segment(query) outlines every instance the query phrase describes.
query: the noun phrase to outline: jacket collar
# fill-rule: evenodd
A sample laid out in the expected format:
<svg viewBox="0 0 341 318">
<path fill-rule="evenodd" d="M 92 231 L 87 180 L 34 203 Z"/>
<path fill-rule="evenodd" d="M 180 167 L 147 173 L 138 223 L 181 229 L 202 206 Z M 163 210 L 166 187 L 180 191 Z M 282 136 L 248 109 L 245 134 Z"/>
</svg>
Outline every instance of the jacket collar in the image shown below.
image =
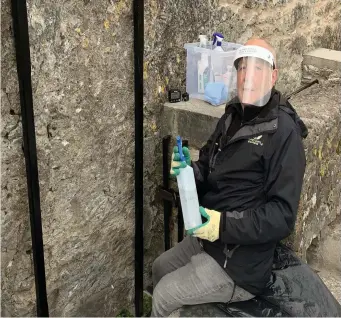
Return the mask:
<svg viewBox="0 0 341 318">
<path fill-rule="evenodd" d="M 245 121 L 241 127 L 231 139 L 223 144 L 227 145 L 237 140 L 261 134 L 266 132 L 268 133 L 272 133 L 276 131 L 278 126 L 278 114 L 279 108 L 280 94 L 277 90 L 273 89 L 269 102 L 258 111 L 256 116 L 249 121 Z M 235 115 L 244 117 L 243 109 L 238 99 L 234 99 L 234 100 L 227 104 L 225 109 L 226 117 L 224 125 L 224 131 L 223 135 L 225 135 L 228 129 L 231 124 L 233 116 Z"/>
<path fill-rule="evenodd" d="M 239 115 L 244 123 L 248 123 L 253 124 L 268 121 L 278 117 L 278 108 L 281 98 L 281 93 L 273 88 L 271 92 L 271 96 L 269 102 L 265 106 L 261 107 L 247 107 L 243 110 L 242 106 L 237 96 L 229 102 L 227 104 L 225 108 L 225 112 L 228 116 L 228 114 L 235 114 Z"/>
<path fill-rule="evenodd" d="M 278 127 L 278 117 L 279 109 L 283 110 L 291 116 L 295 123 L 301 136 L 305 139 L 308 134 L 308 130 L 301 118 L 298 115 L 293 107 L 279 91 L 273 88 L 269 102 L 264 106 L 260 110 L 251 120 L 245 121 L 242 126 L 232 138 L 228 141 L 226 145 L 231 143 L 234 141 L 250 136 L 260 134 L 266 132 L 271 133 L 276 131 Z M 237 114 L 243 118 L 243 109 L 237 97 L 226 104 L 225 112 L 226 116 L 224 128 L 224 132 L 226 133 L 232 121 L 233 114 Z"/>
</svg>

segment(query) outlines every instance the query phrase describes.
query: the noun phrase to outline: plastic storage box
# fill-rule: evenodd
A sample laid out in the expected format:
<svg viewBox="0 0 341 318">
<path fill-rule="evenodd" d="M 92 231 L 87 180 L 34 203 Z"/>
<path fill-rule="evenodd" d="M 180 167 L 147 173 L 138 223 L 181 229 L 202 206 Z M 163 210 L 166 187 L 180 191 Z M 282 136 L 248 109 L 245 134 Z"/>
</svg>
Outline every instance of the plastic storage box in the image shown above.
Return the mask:
<svg viewBox="0 0 341 318">
<path fill-rule="evenodd" d="M 222 42 L 223 52 L 212 50 L 212 42 L 210 41 L 206 47 L 199 47 L 200 42 L 194 43 L 186 43 L 184 46 L 187 51 L 186 78 L 186 90 L 189 94 L 190 98 L 205 100 L 204 90 L 208 82 L 223 82 L 227 89 L 231 86 L 230 82 L 236 81 L 236 73 L 232 63 L 237 49 L 242 46 L 241 44 L 226 42 Z M 227 101 L 232 97 L 235 92 L 227 91 Z"/>
</svg>

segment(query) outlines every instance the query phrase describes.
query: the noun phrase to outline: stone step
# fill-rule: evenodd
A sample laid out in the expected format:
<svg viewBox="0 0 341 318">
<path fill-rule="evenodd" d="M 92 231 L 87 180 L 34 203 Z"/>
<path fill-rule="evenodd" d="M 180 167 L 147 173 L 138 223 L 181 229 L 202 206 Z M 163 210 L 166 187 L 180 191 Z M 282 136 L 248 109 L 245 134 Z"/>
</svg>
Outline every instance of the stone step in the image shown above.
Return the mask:
<svg viewBox="0 0 341 318">
<path fill-rule="evenodd" d="M 341 276 L 340 272 L 336 271 L 321 269 L 316 271 L 318 272 L 317 273 L 328 288 L 339 303 L 341 304 L 341 285 L 340 276 Z"/>
<path fill-rule="evenodd" d="M 303 55 L 302 72 L 302 83 L 308 82 L 316 78 L 321 82 L 327 81 L 335 83 L 341 83 L 341 51 L 339 51 L 323 48 L 319 48 L 308 53 Z"/>
<path fill-rule="evenodd" d="M 312 242 L 310 246 L 307 251 L 307 261 L 314 269 L 319 270 L 323 270 L 338 273 L 338 277 L 341 277 L 341 247 L 340 243 L 341 233 L 341 220 L 339 214 L 335 220 L 324 229 Z M 340 285 L 341 287 L 341 280 Z"/>
</svg>

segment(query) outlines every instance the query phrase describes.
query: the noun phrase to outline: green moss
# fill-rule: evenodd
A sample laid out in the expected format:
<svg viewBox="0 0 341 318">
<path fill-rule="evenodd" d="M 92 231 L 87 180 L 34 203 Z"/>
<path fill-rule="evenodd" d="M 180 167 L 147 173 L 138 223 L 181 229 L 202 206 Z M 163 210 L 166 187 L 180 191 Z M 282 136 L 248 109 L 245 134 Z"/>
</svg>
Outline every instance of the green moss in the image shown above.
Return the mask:
<svg viewBox="0 0 341 318">
<path fill-rule="evenodd" d="M 322 146 L 320 146 L 318 152 L 318 156 L 319 160 L 322 160 L 323 156 L 322 155 Z"/>
<path fill-rule="evenodd" d="M 341 153 L 341 139 L 340 139 L 337 145 L 336 150 L 336 152 L 339 156 Z"/>
<path fill-rule="evenodd" d="M 152 309 L 152 297 L 147 294 L 144 293 L 143 296 L 143 308 L 142 317 L 150 317 Z M 119 311 L 119 313 L 115 316 L 118 317 L 134 317 L 134 313 L 133 315 L 128 309 L 124 308 Z"/>
<path fill-rule="evenodd" d="M 150 317 L 150 316 L 152 309 L 152 297 L 149 295 L 144 293 L 143 296 L 143 317 Z"/>
<path fill-rule="evenodd" d="M 122 309 L 116 316 L 117 317 L 134 317 L 134 316 L 130 311 L 126 309 Z"/>
<path fill-rule="evenodd" d="M 320 176 L 323 177 L 324 177 L 327 171 L 328 167 L 328 165 L 326 164 L 321 164 L 320 169 Z"/>
</svg>

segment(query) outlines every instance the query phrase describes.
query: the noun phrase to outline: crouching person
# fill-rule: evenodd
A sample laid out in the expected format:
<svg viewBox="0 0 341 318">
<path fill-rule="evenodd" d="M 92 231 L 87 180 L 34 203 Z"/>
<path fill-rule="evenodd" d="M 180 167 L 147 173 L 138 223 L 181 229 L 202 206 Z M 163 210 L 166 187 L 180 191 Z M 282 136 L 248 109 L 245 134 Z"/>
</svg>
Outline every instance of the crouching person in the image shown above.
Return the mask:
<svg viewBox="0 0 341 318">
<path fill-rule="evenodd" d="M 289 235 L 294 228 L 305 168 L 305 156 L 301 137 L 305 133 L 293 118 L 293 111 L 284 108 L 282 94 L 274 88 L 278 76 L 275 53 L 271 45 L 262 39 L 251 39 L 236 52 L 234 64 L 237 72 L 237 96 L 228 103 L 224 114 L 219 121 L 214 132 L 200 152 L 198 161 L 192 163 L 188 148 L 183 148 L 187 163 L 181 162 L 177 147 L 174 148 L 171 173 L 175 177 L 186 164 L 191 165 L 194 170 L 200 204 L 200 212 L 204 221 L 198 228 L 190 229 L 185 239 L 164 253 L 155 260 L 152 271 L 154 286 L 152 316 L 166 316 L 182 306 L 215 302 L 225 302 L 246 301 L 261 293 L 269 282 L 276 243 Z"/>
</svg>

